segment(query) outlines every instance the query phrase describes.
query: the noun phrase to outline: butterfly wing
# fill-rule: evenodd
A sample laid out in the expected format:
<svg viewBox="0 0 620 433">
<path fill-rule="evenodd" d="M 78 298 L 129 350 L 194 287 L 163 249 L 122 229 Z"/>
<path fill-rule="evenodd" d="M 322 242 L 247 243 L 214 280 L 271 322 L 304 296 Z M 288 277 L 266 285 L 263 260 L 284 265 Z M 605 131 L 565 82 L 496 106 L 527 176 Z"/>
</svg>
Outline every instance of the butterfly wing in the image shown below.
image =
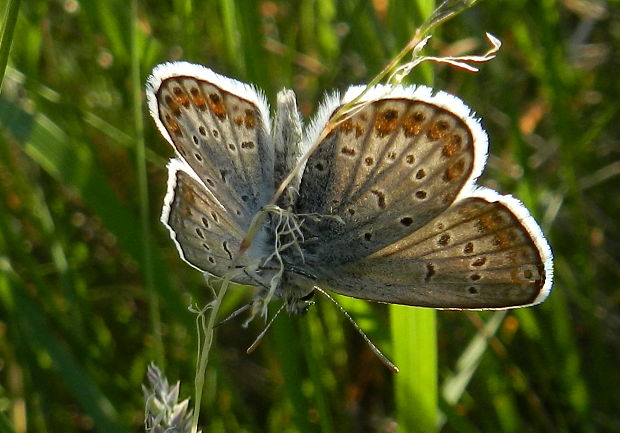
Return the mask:
<svg viewBox="0 0 620 433">
<path fill-rule="evenodd" d="M 308 249 L 305 259 L 311 263 L 348 263 L 367 256 L 419 229 L 450 206 L 462 191 L 468 191 L 485 164 L 487 149 L 487 139 L 478 122 L 469 115 L 469 111 L 460 100 L 444 93 L 433 95 L 428 87 L 397 87 L 377 86 L 364 97 L 365 106 L 331 132 L 308 159 L 302 179 L 297 209 L 298 214 L 313 214 L 319 217 L 304 221 Z M 352 88 L 343 99 L 343 103 L 351 100 L 362 89 Z M 324 111 L 336 111 L 336 106 L 324 107 Z"/>
<path fill-rule="evenodd" d="M 217 74 L 202 66 L 181 62 L 158 65 L 148 79 L 147 97 L 151 114 L 164 138 L 174 147 L 177 155 L 169 164 L 168 190 L 164 202 L 162 220 L 169 230 L 183 259 L 200 270 L 221 276 L 228 268 L 232 257 L 237 251 L 254 215 L 270 198 L 274 190 L 274 150 L 270 134 L 269 109 L 263 95 L 253 87 Z M 257 249 L 263 248 L 264 233 L 260 233 L 254 244 Z M 246 256 L 247 261 L 256 256 L 250 251 Z"/>
<path fill-rule="evenodd" d="M 476 309 L 497 309 L 538 304 L 546 298 L 551 289 L 553 269 L 550 249 L 537 224 L 522 204 L 510 196 L 501 196 L 492 190 L 480 189 L 471 196 L 458 201 L 424 226 L 402 239 L 360 260 L 339 266 L 324 266 L 317 269 L 318 285 L 344 295 L 384 302 L 439 308 Z"/>
<path fill-rule="evenodd" d="M 305 239 L 303 250 L 308 272 L 316 277 L 318 285 L 349 296 L 385 302 L 441 308 L 503 308 L 540 302 L 549 292 L 552 274 L 550 250 L 538 227 L 524 207 L 517 201 L 488 190 L 475 189 L 474 183 L 484 167 L 487 151 L 487 137 L 477 121 L 459 99 L 441 92 L 435 94 L 427 87 L 376 87 L 365 97 L 366 105 L 329 134 L 308 161 L 300 187 L 299 213 L 318 215 L 304 220 Z M 351 100 L 358 90 L 354 89 L 345 96 L 344 101 Z"/>
</svg>

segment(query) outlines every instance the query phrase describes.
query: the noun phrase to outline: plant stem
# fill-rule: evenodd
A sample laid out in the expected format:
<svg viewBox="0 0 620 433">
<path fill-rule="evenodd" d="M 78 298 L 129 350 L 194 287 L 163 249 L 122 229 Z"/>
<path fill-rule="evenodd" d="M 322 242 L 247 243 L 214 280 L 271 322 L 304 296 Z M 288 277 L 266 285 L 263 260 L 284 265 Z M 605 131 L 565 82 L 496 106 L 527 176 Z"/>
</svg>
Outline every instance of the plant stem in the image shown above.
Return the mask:
<svg viewBox="0 0 620 433">
<path fill-rule="evenodd" d="M 201 322 L 205 339 L 201 347 L 199 342 L 199 346 L 200 356 L 198 362 L 194 385 L 195 385 L 195 395 L 194 408 L 191 431 L 193 433 L 197 433 L 200 408 L 204 384 L 204 380 L 208 363 L 210 351 L 214 337 L 214 329 L 216 317 L 225 295 L 227 291 L 230 280 L 225 278 L 223 281 L 216 298 L 208 307 L 210 311 L 209 318 L 206 327 L 204 325 L 204 317 L 201 312 L 198 319 Z M 200 336 L 200 328 L 198 331 Z"/>
</svg>

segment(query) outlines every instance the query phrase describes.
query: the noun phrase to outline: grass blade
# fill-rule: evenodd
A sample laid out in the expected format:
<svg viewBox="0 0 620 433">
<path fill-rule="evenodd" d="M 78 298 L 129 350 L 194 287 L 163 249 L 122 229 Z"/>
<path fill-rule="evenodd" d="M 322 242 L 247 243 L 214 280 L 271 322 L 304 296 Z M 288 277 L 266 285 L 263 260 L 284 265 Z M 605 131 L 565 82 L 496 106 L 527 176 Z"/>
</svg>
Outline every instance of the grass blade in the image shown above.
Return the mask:
<svg viewBox="0 0 620 433">
<path fill-rule="evenodd" d="M 401 371 L 395 377 L 395 386 L 396 404 L 399 424 L 404 431 L 411 432 L 417 431 L 430 432 L 437 431 L 437 422 L 438 418 L 437 409 L 437 362 L 436 339 L 436 310 L 393 305 L 390 308 L 390 319 L 394 349 L 394 362 Z"/>
<path fill-rule="evenodd" d="M 3 81 L 8 60 L 12 44 L 14 31 L 17 20 L 20 4 L 20 0 L 10 0 L 7 4 L 2 28 L 2 32 L 0 36 L 0 90 L 2 87 Z"/>
</svg>

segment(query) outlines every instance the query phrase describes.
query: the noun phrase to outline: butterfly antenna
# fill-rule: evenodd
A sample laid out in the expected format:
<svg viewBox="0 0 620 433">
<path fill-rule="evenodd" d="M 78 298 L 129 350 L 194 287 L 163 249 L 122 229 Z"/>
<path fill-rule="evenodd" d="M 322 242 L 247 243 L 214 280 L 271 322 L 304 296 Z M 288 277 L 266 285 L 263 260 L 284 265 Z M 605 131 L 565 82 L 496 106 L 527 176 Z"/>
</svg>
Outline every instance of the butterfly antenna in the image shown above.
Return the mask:
<svg viewBox="0 0 620 433">
<path fill-rule="evenodd" d="M 258 346 L 274 322 L 276 318 L 284 308 L 284 303 L 277 311 L 269 322 L 265 328 L 256 338 L 252 344 L 246 351 L 247 354 L 251 354 Z"/>
<path fill-rule="evenodd" d="M 214 326 L 214 328 L 216 328 L 229 321 L 235 318 L 241 314 L 249 309 L 251 305 L 251 303 L 249 303 L 239 308 L 233 312 Z"/>
<path fill-rule="evenodd" d="M 384 365 L 394 373 L 398 373 L 399 369 L 378 349 L 360 327 L 344 308 L 330 295 L 319 287 L 315 286 L 314 289 L 330 300 L 331 302 L 335 304 L 349 321 L 362 337 L 374 353 L 381 361 Z"/>
</svg>

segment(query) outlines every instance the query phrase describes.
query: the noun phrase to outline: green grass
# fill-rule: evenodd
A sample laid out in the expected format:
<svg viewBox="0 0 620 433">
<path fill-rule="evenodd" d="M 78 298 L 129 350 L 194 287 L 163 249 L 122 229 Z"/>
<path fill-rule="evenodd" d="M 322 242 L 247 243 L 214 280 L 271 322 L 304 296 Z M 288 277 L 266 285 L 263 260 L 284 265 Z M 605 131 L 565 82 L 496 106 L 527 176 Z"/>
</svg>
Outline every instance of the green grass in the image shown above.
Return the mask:
<svg viewBox="0 0 620 433">
<path fill-rule="evenodd" d="M 158 219 L 166 180 L 165 163 L 173 152 L 158 134 L 144 106 L 144 82 L 153 65 L 173 58 L 197 62 L 264 89 L 273 106 L 275 93 L 284 86 L 294 88 L 306 120 L 325 91 L 368 81 L 406 44 L 431 2 L 329 0 L 289 2 L 221 1 L 202 2 L 40 1 L 2 2 L 3 23 L 0 60 L 9 56 L 0 96 L 0 432 L 142 431 L 143 407 L 141 386 L 148 363 L 156 359 L 171 381 L 182 380 L 181 394 L 193 397 L 196 344 L 195 316 L 186 310 L 192 300 L 203 305 L 211 299 L 201 276 L 181 261 Z M 476 54 L 486 51 L 484 32 L 491 32 L 505 43 L 497 57 L 474 74 L 436 65 L 414 71 L 409 82 L 433 82 L 434 86 L 457 94 L 482 116 L 491 139 L 489 164 L 480 182 L 522 199 L 543 226 L 556 256 L 554 292 L 542 306 L 504 313 L 439 312 L 381 305 L 340 297 L 339 301 L 402 372 L 395 377 L 382 365 L 335 307 L 320 297 L 306 317 L 280 317 L 255 354 L 244 353 L 263 326 L 257 321 L 244 330 L 239 319 L 218 328 L 205 379 L 200 421 L 204 432 L 389 432 L 397 422 L 402 431 L 431 431 L 436 424 L 442 432 L 620 432 L 620 344 L 620 288 L 619 99 L 618 61 L 620 12 L 617 2 L 597 3 L 579 11 L 569 2 L 524 0 L 512 2 L 482 2 L 438 28 L 427 52 L 448 55 L 470 47 Z M 230 289 L 222 306 L 223 315 L 249 299 L 251 292 Z"/>
</svg>

